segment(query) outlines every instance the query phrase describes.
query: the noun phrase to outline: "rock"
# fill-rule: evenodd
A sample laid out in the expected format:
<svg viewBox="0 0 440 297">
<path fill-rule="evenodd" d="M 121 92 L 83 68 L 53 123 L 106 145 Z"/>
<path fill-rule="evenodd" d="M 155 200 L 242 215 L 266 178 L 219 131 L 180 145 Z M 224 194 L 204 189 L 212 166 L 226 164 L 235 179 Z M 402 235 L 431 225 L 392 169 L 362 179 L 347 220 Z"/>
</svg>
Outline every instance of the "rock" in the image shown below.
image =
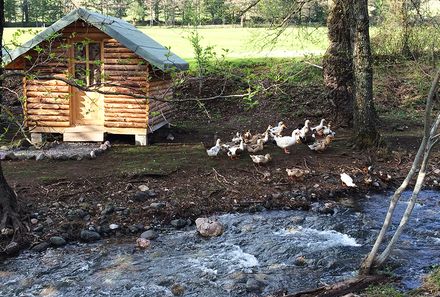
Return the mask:
<svg viewBox="0 0 440 297">
<path fill-rule="evenodd" d="M 166 138 L 167 140 L 172 141 L 175 139 L 174 135 L 173 135 L 170 133 L 169 133 Z"/>
<path fill-rule="evenodd" d="M 114 212 L 115 208 L 114 205 L 108 204 L 108 206 L 107 204 L 102 212 L 101 210 L 101 215 L 108 215 Z"/>
<path fill-rule="evenodd" d="M 140 238 L 151 240 L 155 239 L 159 236 L 158 235 L 154 230 L 148 230 L 144 232 L 140 235 Z"/>
<path fill-rule="evenodd" d="M 157 197 L 158 195 L 158 193 L 156 191 L 152 190 L 147 190 L 146 192 L 149 197 L 152 198 Z"/>
<path fill-rule="evenodd" d="M 224 228 L 222 224 L 218 221 L 207 218 L 199 218 L 195 221 L 197 230 L 202 236 L 209 237 L 219 236 L 224 233 Z"/>
<path fill-rule="evenodd" d="M 14 234 L 14 230 L 11 228 L 5 228 L 1 229 L 1 235 L 8 236 L 10 236 Z"/>
<path fill-rule="evenodd" d="M 148 193 L 145 191 L 139 191 L 138 193 L 137 191 L 133 197 L 133 200 L 138 202 L 142 202 L 146 201 L 149 197 Z"/>
<path fill-rule="evenodd" d="M 184 294 L 184 290 L 185 291 L 183 286 L 179 284 L 175 283 L 177 284 L 173 284 L 171 288 L 171 291 L 174 296 L 180 296 Z"/>
<path fill-rule="evenodd" d="M 36 155 L 36 161 L 40 161 L 45 159 L 45 157 L 46 157 L 44 153 L 40 153 Z"/>
<path fill-rule="evenodd" d="M 139 191 L 144 192 L 145 192 L 149 190 L 149 187 L 145 185 L 141 185 L 138 187 Z"/>
<path fill-rule="evenodd" d="M 46 242 L 42 242 L 37 244 L 31 248 L 31 250 L 37 252 L 41 252 L 47 249 L 50 245 L 49 243 L 45 241 Z"/>
<path fill-rule="evenodd" d="M 52 219 L 48 217 L 45 221 L 46 224 L 48 225 L 52 225 L 53 224 L 53 220 Z"/>
<path fill-rule="evenodd" d="M 136 241 L 136 246 L 140 248 L 141 249 L 145 249 L 149 247 L 150 247 L 151 243 L 150 240 L 143 238 L 138 238 Z"/>
<path fill-rule="evenodd" d="M 166 207 L 166 204 L 162 202 L 157 202 L 159 203 L 152 203 L 151 202 L 150 207 L 157 209 L 161 209 Z"/>
<path fill-rule="evenodd" d="M 5 152 L 7 153 L 2 153 L 0 156 L 0 160 L 13 160 L 17 159 L 17 156 L 12 152 Z"/>
<path fill-rule="evenodd" d="M 110 224 L 109 226 L 110 230 L 115 230 L 119 228 L 119 225 L 115 224 Z"/>
<path fill-rule="evenodd" d="M 136 233 L 140 230 L 139 229 L 136 225 L 132 225 L 128 227 L 128 230 L 132 233 Z"/>
<path fill-rule="evenodd" d="M 49 241 L 51 245 L 57 247 L 64 246 L 66 243 L 66 241 L 63 237 L 59 236 L 52 236 L 54 237 L 50 237 Z"/>
<path fill-rule="evenodd" d="M 255 279 L 251 278 L 249 279 L 248 279 L 245 286 L 247 291 L 250 292 L 261 292 L 263 289 L 265 285 L 261 282 Z"/>
<path fill-rule="evenodd" d="M 33 230 L 33 232 L 42 232 L 44 228 L 43 225 L 39 224 L 41 225 L 36 226 Z"/>
<path fill-rule="evenodd" d="M 31 221 L 31 224 L 36 225 L 38 223 L 38 219 L 34 218 L 33 218 L 29 221 Z"/>
<path fill-rule="evenodd" d="M 82 230 L 80 234 L 81 239 L 86 242 L 91 242 L 96 241 L 101 239 L 101 238 L 100 234 L 94 231 L 86 230 Z"/>
<path fill-rule="evenodd" d="M 373 186 L 378 187 L 380 187 L 380 185 L 376 180 L 374 183 L 373 181 Z"/>
<path fill-rule="evenodd" d="M 171 221 L 171 225 L 177 229 L 180 229 L 186 226 L 187 225 L 187 221 L 182 219 L 176 219 Z"/>
<path fill-rule="evenodd" d="M 10 243 L 4 248 L 4 252 L 8 255 L 13 255 L 17 254 L 20 250 L 20 247 L 18 243 L 14 241 Z"/>
</svg>

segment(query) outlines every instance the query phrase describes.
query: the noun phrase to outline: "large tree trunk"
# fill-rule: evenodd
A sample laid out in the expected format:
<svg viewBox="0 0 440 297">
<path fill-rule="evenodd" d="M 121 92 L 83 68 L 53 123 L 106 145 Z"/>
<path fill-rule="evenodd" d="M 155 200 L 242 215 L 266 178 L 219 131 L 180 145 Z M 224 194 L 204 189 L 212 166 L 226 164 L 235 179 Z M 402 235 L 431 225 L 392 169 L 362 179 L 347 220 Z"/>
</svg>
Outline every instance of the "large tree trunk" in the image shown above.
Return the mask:
<svg viewBox="0 0 440 297">
<path fill-rule="evenodd" d="M 329 42 L 329 46 L 324 56 L 323 64 L 324 76 L 324 83 L 327 89 L 328 99 L 332 104 L 335 117 L 333 120 L 340 124 L 350 126 L 352 125 L 354 104 L 353 90 L 354 80 L 352 64 L 353 56 L 352 44 L 353 12 L 353 0 L 332 0 L 328 2 L 330 6 L 329 15 L 327 21 Z"/>
<path fill-rule="evenodd" d="M 18 234 L 23 229 L 23 225 L 20 221 L 16 196 L 14 192 L 8 184 L 3 174 L 2 167 L 0 161 L 0 230 L 11 227 L 14 229 L 14 234 Z M 4 0 L 0 0 L 0 40 L 3 41 L 4 17 Z M 3 74 L 3 68 L 0 64 L 0 76 L 4 75 Z M 2 92 L 0 92 L 0 102 L 2 102 Z M 0 53 L 2 56 L 2 47 L 0 47 Z M 4 81 L 1 80 L 0 79 L 0 87 Z"/>
<path fill-rule="evenodd" d="M 355 130 L 354 141 L 359 148 L 370 147 L 378 144 L 380 140 L 380 136 L 376 128 L 377 115 L 376 114 L 373 101 L 373 77 L 372 58 L 370 46 L 369 29 L 368 0 L 358 0 L 353 2 L 355 23 L 354 40 L 353 65 L 355 81 L 354 88 L 355 100 L 354 125 L 354 132 Z"/>
</svg>

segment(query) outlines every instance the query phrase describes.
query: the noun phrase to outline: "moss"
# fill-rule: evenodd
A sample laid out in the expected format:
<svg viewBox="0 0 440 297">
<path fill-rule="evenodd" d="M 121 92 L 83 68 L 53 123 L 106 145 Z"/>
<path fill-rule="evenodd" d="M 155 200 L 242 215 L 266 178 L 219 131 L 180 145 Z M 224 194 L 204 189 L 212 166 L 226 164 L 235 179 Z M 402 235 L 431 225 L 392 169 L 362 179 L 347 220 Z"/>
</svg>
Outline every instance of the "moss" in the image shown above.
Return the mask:
<svg viewBox="0 0 440 297">
<path fill-rule="evenodd" d="M 399 291 L 390 284 L 383 284 L 379 285 L 374 285 L 370 286 L 366 289 L 365 294 L 364 296 L 369 297 L 403 297 L 404 295 L 403 293 Z"/>
</svg>

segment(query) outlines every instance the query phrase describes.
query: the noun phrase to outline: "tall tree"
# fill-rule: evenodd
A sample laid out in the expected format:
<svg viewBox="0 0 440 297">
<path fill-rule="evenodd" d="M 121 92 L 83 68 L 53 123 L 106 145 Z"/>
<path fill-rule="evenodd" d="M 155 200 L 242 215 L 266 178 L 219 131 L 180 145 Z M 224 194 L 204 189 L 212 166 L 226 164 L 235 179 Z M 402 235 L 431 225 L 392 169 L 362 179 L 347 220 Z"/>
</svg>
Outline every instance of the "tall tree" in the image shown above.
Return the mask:
<svg viewBox="0 0 440 297">
<path fill-rule="evenodd" d="M 11 188 L 8 184 L 3 174 L 1 163 L 0 160 L 0 230 L 11 226 L 16 234 L 23 230 L 23 225 L 20 220 L 19 215 L 17 199 L 15 192 Z M 0 38 L 1 42 L 0 53 L 2 56 L 3 42 L 4 18 L 4 0 L 0 0 Z M 0 65 L 0 76 L 2 76 L 4 71 L 3 66 L 3 55 L 2 57 L 2 62 Z M 0 92 L 0 102 L 3 102 L 3 97 L 2 99 L 3 92 Z M 0 88 L 2 85 L 2 80 L 0 80 Z"/>
<path fill-rule="evenodd" d="M 354 101 L 353 92 L 354 84 L 353 61 L 353 33 L 353 0 L 331 0 L 329 3 L 329 14 L 327 22 L 328 30 L 329 46 L 324 56 L 323 63 L 324 79 L 324 83 L 327 90 L 327 96 L 332 105 L 336 121 L 341 124 L 345 125 L 352 126 L 353 122 Z"/>
<path fill-rule="evenodd" d="M 373 100 L 373 71 L 369 32 L 368 0 L 356 0 L 353 5 L 354 9 L 354 19 L 355 27 L 353 41 L 354 39 L 353 57 L 355 106 L 354 115 L 354 139 L 357 146 L 361 148 L 374 146 L 378 144 L 381 139 L 376 127 L 377 117 Z"/>
</svg>

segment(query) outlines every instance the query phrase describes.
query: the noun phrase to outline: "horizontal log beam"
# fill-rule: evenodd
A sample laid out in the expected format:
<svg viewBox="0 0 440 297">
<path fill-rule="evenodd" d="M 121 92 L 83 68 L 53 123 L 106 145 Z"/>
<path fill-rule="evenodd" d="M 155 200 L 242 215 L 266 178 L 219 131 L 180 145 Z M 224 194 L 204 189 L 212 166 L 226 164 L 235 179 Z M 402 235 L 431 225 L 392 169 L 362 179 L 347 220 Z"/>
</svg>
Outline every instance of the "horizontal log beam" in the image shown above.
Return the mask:
<svg viewBox="0 0 440 297">
<path fill-rule="evenodd" d="M 29 121 L 27 122 L 29 126 L 46 127 L 68 127 L 70 126 L 70 122 L 62 122 L 44 121 Z"/>
<path fill-rule="evenodd" d="M 70 121 L 70 117 L 69 116 L 65 116 L 47 115 L 28 115 L 27 118 L 31 121 L 36 121 L 34 122 L 41 121 L 60 122 L 68 122 Z"/>
<path fill-rule="evenodd" d="M 139 123 L 133 123 L 115 122 L 111 122 L 105 121 L 104 126 L 107 127 L 124 128 L 146 128 L 146 122 L 145 124 Z"/>
<path fill-rule="evenodd" d="M 54 104 L 36 103 L 29 103 L 26 105 L 27 109 L 42 109 L 59 110 L 67 110 L 71 107 L 67 104 Z"/>
<path fill-rule="evenodd" d="M 56 104 L 62 104 L 64 105 L 69 104 L 69 100 L 68 99 L 56 98 L 38 97 L 27 97 L 26 100 L 29 103 L 37 103 Z"/>
<path fill-rule="evenodd" d="M 70 115 L 70 111 L 68 110 L 59 110 L 41 109 L 27 109 L 26 112 L 27 114 L 44 115 Z"/>
</svg>

